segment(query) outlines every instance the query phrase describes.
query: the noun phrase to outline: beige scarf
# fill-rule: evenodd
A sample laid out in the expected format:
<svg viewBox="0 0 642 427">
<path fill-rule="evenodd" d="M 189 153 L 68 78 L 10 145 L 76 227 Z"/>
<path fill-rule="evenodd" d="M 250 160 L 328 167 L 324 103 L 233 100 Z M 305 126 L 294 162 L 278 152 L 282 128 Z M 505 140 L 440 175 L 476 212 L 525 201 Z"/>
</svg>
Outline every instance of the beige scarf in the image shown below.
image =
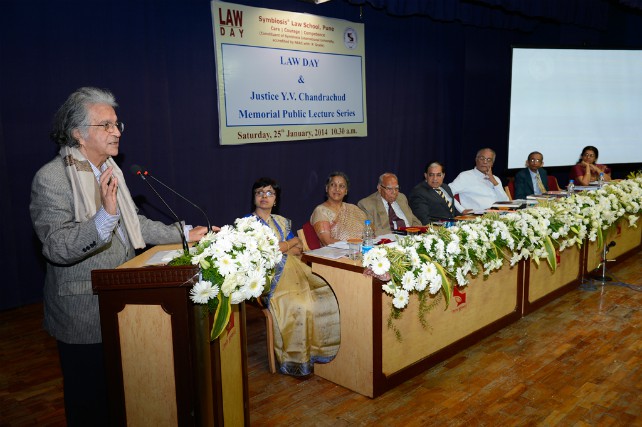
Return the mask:
<svg viewBox="0 0 642 427">
<path fill-rule="evenodd" d="M 102 205 L 99 186 L 90 163 L 77 148 L 64 146 L 59 153 L 63 159 L 67 174 L 71 183 L 74 201 L 75 213 L 75 221 L 80 222 L 86 221 L 94 216 Z M 137 210 L 126 184 L 121 170 L 110 156 L 106 162 L 107 166 L 111 166 L 114 174 L 118 180 L 117 200 L 119 211 L 130 241 L 136 249 L 144 248 L 145 244 L 140 227 Z"/>
</svg>

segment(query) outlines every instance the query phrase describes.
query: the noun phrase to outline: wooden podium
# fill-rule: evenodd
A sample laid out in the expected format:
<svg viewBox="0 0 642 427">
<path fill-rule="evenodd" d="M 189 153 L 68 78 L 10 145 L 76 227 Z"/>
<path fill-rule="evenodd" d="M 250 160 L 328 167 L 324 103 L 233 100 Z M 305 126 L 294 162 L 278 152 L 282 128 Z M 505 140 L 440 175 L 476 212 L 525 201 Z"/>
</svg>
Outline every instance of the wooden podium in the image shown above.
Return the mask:
<svg viewBox="0 0 642 427">
<path fill-rule="evenodd" d="M 110 409 L 113 425 L 144 426 L 204 426 L 249 425 L 249 406 L 245 318 L 245 304 L 235 305 L 228 327 L 217 340 L 210 342 L 209 338 L 212 319 L 205 306 L 194 304 L 189 297 L 189 291 L 198 279 L 198 269 L 190 266 L 180 267 L 157 266 L 144 267 L 146 261 L 157 251 L 181 248 L 176 245 L 161 245 L 153 248 L 115 269 L 92 271 L 93 292 L 99 295 L 101 321 Z"/>
</svg>

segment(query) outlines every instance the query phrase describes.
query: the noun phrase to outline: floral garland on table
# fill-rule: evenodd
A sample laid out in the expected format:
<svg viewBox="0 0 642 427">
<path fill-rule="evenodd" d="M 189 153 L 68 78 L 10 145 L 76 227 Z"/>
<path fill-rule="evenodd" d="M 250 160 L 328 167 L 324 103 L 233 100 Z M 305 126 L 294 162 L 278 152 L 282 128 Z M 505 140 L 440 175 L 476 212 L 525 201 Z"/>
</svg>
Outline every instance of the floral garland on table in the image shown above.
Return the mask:
<svg viewBox="0 0 642 427">
<path fill-rule="evenodd" d="M 209 311 L 214 313 L 214 322 L 211 333 L 211 340 L 216 339 L 228 324 L 231 312 L 231 305 L 253 298 L 257 298 L 268 291 L 276 266 L 282 258 L 278 240 L 272 230 L 252 217 L 236 219 L 234 225 L 224 225 L 218 233 L 207 233 L 192 249 L 189 255 L 182 255 L 172 261 L 169 265 L 198 265 L 201 270 L 200 279 L 190 291 L 190 297 L 196 304 L 207 304 Z"/>
<path fill-rule="evenodd" d="M 589 241 L 597 241 L 600 247 L 603 243 L 604 232 L 616 224 L 622 217 L 628 220 L 629 226 L 634 227 L 639 217 L 638 215 L 641 211 L 642 195 L 642 177 L 634 179 L 622 181 L 606 185 L 601 189 L 590 191 L 585 191 L 560 201 L 559 206 L 563 209 L 575 213 L 581 223 L 577 225 L 586 227 Z"/>
<path fill-rule="evenodd" d="M 642 169 L 640 170 L 628 172 L 630 173 L 627 175 L 627 179 L 634 179 L 642 177 Z"/>
<path fill-rule="evenodd" d="M 391 317 L 387 323 L 390 328 L 392 318 L 399 318 L 401 311 L 408 305 L 411 293 L 416 293 L 420 302 L 419 316 L 421 324 L 425 326 L 426 289 L 431 296 L 442 292 L 448 307 L 453 291 L 453 279 L 458 287 L 468 285 L 470 275 L 475 276 L 481 271 L 486 278 L 492 271 L 500 269 L 507 259 L 512 267 L 522 260 L 532 259 L 537 264 L 544 258 L 552 270 L 556 269 L 556 253 L 574 245 L 581 247 L 583 240 L 596 241 L 602 245 L 604 232 L 625 216 L 630 226 L 635 226 L 642 208 L 642 176 L 633 179 L 609 184 L 599 190 L 580 192 L 562 200 L 541 202 L 537 206 L 501 215 L 494 213 L 485 215 L 472 221 L 460 222 L 449 228 L 431 228 L 423 235 L 402 237 L 396 242 L 375 247 L 363 256 L 363 266 L 378 276 L 390 275 L 390 280 L 381 285 L 383 290 L 392 297 Z"/>
</svg>

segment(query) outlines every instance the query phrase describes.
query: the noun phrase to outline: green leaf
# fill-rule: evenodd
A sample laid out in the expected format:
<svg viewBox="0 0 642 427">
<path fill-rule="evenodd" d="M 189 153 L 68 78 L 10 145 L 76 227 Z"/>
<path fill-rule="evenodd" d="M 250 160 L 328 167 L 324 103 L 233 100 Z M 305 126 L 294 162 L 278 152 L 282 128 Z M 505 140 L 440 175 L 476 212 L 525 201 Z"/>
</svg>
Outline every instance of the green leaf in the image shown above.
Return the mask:
<svg viewBox="0 0 642 427">
<path fill-rule="evenodd" d="M 448 307 L 453 291 L 451 283 L 447 276 L 447 274 L 443 267 L 438 263 L 435 262 L 434 264 L 438 271 L 442 279 L 442 290 L 445 296 L 446 308 Z"/>
<path fill-rule="evenodd" d="M 553 272 L 557 271 L 556 270 L 557 263 L 556 262 L 556 258 L 555 249 L 552 241 L 549 236 L 544 237 L 544 245 L 547 252 L 547 261 Z"/>
<path fill-rule="evenodd" d="M 214 320 L 211 333 L 211 339 L 212 341 L 219 337 L 226 327 L 229 321 L 230 316 L 232 311 L 230 298 L 225 296 L 221 293 L 216 297 L 219 301 L 216 311 L 214 315 Z"/>
</svg>

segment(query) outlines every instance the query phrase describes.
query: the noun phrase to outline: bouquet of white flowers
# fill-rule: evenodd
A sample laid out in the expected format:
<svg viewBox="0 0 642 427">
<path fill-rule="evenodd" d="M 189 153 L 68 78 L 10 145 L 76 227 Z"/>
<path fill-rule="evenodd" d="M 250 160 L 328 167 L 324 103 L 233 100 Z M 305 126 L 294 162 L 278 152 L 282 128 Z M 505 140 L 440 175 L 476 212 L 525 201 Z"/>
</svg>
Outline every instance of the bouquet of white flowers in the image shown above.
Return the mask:
<svg viewBox="0 0 642 427">
<path fill-rule="evenodd" d="M 253 217 L 237 219 L 233 225 L 224 225 L 218 233 L 208 233 L 192 249 L 189 255 L 183 255 L 172 261 L 169 265 L 197 265 L 201 268 L 200 280 L 195 284 L 190 292 L 191 299 L 197 304 L 207 304 L 210 311 L 215 313 L 211 336 L 212 340 L 216 339 L 225 328 L 229 320 L 232 304 L 259 297 L 268 290 L 276 265 L 282 260 L 282 254 L 279 249 L 278 240 L 270 228 L 262 224 Z"/>
</svg>

